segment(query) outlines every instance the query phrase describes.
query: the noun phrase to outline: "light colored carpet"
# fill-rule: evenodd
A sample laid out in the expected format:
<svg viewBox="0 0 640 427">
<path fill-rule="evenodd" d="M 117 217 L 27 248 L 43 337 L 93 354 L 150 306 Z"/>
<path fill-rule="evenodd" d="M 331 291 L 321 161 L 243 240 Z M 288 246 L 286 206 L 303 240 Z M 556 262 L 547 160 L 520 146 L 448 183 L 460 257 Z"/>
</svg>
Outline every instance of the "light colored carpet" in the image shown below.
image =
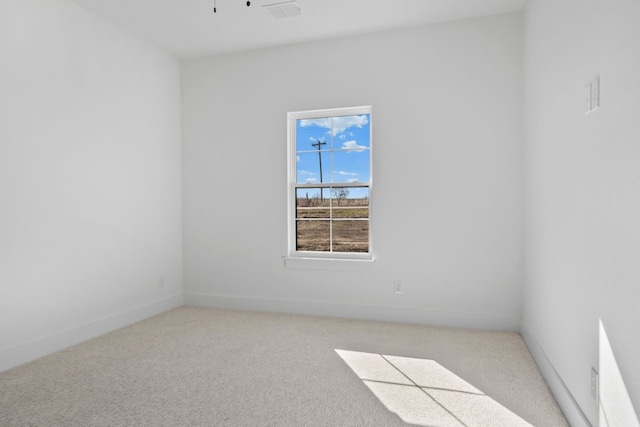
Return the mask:
<svg viewBox="0 0 640 427">
<path fill-rule="evenodd" d="M 397 414 L 388 409 L 375 392 L 382 383 L 365 381 L 342 359 L 345 354 L 382 355 L 396 364 L 429 362 L 438 372 L 468 385 L 468 391 L 481 393 L 500 407 L 535 426 L 553 427 L 567 425 L 520 336 L 516 333 L 440 328 L 414 325 L 303 316 L 181 307 L 0 374 L 0 426 L 387 426 L 406 425 Z M 471 417 L 465 405 L 461 419 L 466 426 L 485 425 L 482 416 Z M 427 411 L 403 401 L 399 404 L 424 419 Z M 434 387 L 433 396 L 447 392 Z M 416 372 L 416 377 L 427 377 L 426 372 Z M 479 394 L 464 394 L 475 399 Z M 461 402 L 446 402 L 454 406 Z"/>
</svg>

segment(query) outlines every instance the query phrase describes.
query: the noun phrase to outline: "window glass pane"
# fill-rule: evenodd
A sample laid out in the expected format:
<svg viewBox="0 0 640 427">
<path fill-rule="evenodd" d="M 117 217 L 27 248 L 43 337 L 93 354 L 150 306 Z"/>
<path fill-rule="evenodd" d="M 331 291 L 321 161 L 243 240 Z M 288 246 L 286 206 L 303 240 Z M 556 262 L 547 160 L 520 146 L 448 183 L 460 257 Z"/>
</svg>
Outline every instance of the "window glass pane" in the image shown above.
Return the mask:
<svg viewBox="0 0 640 427">
<path fill-rule="evenodd" d="M 322 182 L 329 182 L 330 178 L 330 153 L 326 152 L 312 153 L 298 153 L 296 159 L 296 182 L 299 184 L 303 184 L 307 183 L 316 184 Z M 320 164 L 322 161 L 322 173 L 320 173 Z"/>
<path fill-rule="evenodd" d="M 368 252 L 369 226 L 369 220 L 336 220 L 332 222 L 333 226 L 333 252 Z"/>
<path fill-rule="evenodd" d="M 333 126 L 332 130 L 333 138 L 333 149 L 347 149 L 352 148 L 357 149 L 366 148 L 370 148 L 370 114 L 335 117 L 333 119 Z"/>
<path fill-rule="evenodd" d="M 315 118 L 311 119 L 298 119 L 296 122 L 296 151 L 301 151 L 318 150 L 317 144 L 320 143 L 320 149 L 330 149 L 331 129 L 332 118 Z"/>
<path fill-rule="evenodd" d="M 357 187 L 351 188 L 346 187 L 342 188 L 331 188 L 332 200 L 332 214 L 333 218 L 369 218 L 369 205 L 368 188 Z"/>
<path fill-rule="evenodd" d="M 329 189 L 307 188 L 298 188 L 296 191 L 296 218 L 330 218 L 330 210 Z"/>
<path fill-rule="evenodd" d="M 296 220 L 296 250 L 301 251 L 330 251 L 330 220 Z"/>
<path fill-rule="evenodd" d="M 365 206 L 369 206 L 369 187 L 354 187 L 352 188 L 347 188 L 349 192 L 349 198 L 354 200 L 353 204 Z M 357 201 L 358 199 L 362 199 L 361 201 Z"/>
<path fill-rule="evenodd" d="M 370 177 L 370 149 L 361 149 L 363 150 L 337 151 L 333 152 L 333 165 L 332 182 L 345 183 L 363 182 L 368 184 Z M 326 177 L 324 182 L 327 182 Z"/>
<path fill-rule="evenodd" d="M 290 250 L 304 252 L 367 253 L 370 248 L 369 238 L 371 161 L 371 118 L 369 106 L 356 108 L 290 113 L 295 131 L 290 134 L 296 138 L 289 142 L 290 154 L 295 156 L 290 164 L 296 170 L 290 170 L 290 175 L 295 182 L 290 183 L 294 206 L 289 205 L 292 224 L 296 235 L 290 236 Z M 311 116 L 318 115 L 314 118 L 300 118 Z M 348 116 L 340 116 L 348 111 Z"/>
</svg>

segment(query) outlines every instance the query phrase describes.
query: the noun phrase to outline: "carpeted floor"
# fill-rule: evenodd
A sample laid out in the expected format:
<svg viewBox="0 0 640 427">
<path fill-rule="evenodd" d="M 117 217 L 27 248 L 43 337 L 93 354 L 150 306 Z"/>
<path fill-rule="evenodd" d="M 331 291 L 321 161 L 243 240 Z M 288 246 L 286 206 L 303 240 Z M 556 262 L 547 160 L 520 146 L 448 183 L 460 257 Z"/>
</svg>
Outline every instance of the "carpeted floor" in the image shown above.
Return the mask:
<svg viewBox="0 0 640 427">
<path fill-rule="evenodd" d="M 380 322 L 182 307 L 0 374 L 0 426 L 368 426 L 406 425 L 397 414 L 389 410 L 374 392 L 379 383 L 361 379 L 362 374 L 343 360 L 346 354 L 351 358 L 384 356 L 386 360 L 415 364 L 424 359 L 444 372 L 478 390 L 508 412 L 535 426 L 550 427 L 567 425 L 520 336 L 515 333 L 453 329 Z M 500 420 L 469 416 L 467 412 L 459 425 L 500 427 Z M 425 419 L 426 410 L 403 401 L 400 405 L 406 410 L 423 411 L 417 419 Z M 435 388 L 433 395 L 443 393 Z"/>
</svg>

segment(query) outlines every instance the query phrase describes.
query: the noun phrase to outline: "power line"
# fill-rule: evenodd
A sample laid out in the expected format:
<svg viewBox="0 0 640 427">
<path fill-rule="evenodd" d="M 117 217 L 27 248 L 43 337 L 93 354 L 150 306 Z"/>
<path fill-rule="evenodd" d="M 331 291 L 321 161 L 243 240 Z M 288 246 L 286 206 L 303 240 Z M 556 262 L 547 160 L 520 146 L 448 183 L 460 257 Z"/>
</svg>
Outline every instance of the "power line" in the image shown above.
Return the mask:
<svg viewBox="0 0 640 427">
<path fill-rule="evenodd" d="M 320 183 L 323 183 L 322 167 L 321 148 L 323 146 L 327 144 L 325 141 L 315 140 L 318 142 L 310 144 L 314 147 L 317 147 L 318 149 L 319 162 L 320 174 Z M 321 201 L 323 201 L 323 188 L 321 188 Z"/>
</svg>

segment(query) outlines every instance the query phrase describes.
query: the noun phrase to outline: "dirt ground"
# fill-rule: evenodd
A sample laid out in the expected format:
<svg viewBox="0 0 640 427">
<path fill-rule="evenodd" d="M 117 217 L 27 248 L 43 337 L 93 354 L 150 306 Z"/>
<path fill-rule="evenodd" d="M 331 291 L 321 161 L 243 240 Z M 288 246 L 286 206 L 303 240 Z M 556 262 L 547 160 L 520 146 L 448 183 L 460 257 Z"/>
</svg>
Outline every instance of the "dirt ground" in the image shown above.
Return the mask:
<svg viewBox="0 0 640 427">
<path fill-rule="evenodd" d="M 331 251 L 330 243 L 333 239 L 333 252 L 367 252 L 369 235 L 369 212 L 367 199 L 357 199 L 335 200 L 331 201 L 327 200 L 322 201 L 316 200 L 298 199 L 297 208 L 297 234 L 296 245 L 298 251 Z"/>
</svg>

